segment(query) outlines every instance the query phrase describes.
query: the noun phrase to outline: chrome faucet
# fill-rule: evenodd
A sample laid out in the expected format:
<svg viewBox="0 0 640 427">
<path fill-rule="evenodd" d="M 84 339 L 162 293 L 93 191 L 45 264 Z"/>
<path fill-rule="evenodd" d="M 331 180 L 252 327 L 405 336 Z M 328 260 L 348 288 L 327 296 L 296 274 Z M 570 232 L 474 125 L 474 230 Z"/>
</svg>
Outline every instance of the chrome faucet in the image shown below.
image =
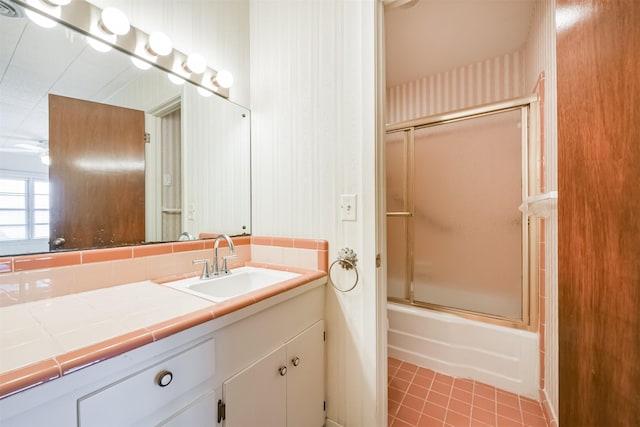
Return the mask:
<svg viewBox="0 0 640 427">
<path fill-rule="evenodd" d="M 216 237 L 214 244 L 213 251 L 213 271 L 212 276 L 216 276 L 232 274 L 231 273 L 228 268 L 227 263 L 227 258 L 231 258 L 235 257 L 235 250 L 234 245 L 231 238 L 226 234 L 221 234 Z M 219 243 L 221 239 L 225 239 L 228 244 L 230 252 L 229 256 L 224 256 L 223 258 L 222 267 L 219 266 L 218 257 L 218 249 Z"/>
</svg>

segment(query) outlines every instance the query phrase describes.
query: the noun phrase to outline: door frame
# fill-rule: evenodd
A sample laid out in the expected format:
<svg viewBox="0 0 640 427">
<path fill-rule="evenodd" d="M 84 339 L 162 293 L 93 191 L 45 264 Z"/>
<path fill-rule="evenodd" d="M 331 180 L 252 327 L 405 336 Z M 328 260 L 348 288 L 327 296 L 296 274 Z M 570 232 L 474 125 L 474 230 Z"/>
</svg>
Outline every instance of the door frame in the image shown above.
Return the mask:
<svg viewBox="0 0 640 427">
<path fill-rule="evenodd" d="M 375 278 L 376 294 L 376 361 L 377 365 L 376 390 L 377 423 L 379 427 L 386 427 L 388 423 L 387 352 L 387 284 L 386 277 L 387 273 L 386 262 L 386 197 L 385 148 L 385 137 L 386 129 L 385 122 L 386 94 L 384 14 L 384 0 L 377 0 L 374 5 L 375 69 L 375 226 L 376 233 L 375 244 L 377 257 Z"/>
<path fill-rule="evenodd" d="M 182 104 L 182 95 L 180 94 L 170 98 L 145 112 L 145 132 L 149 134 L 151 142 L 145 145 L 145 197 L 146 205 L 145 207 L 146 241 L 160 241 L 162 234 L 162 162 L 161 154 L 162 134 L 162 117 L 180 108 Z"/>
</svg>

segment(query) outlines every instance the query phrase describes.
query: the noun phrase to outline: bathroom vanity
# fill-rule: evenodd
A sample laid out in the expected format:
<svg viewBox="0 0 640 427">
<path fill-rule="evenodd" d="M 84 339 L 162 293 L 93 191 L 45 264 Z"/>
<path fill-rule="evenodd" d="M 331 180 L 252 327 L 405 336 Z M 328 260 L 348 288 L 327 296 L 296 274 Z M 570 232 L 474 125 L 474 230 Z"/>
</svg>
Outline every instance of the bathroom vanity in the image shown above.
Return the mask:
<svg viewBox="0 0 640 427">
<path fill-rule="evenodd" d="M 206 317 L 170 319 L 152 331 L 154 341 L 106 358 L 103 349 L 94 358 L 79 354 L 76 363 L 68 359 L 62 364 L 62 376 L 27 388 L 0 399 L 0 423 L 3 427 L 40 425 L 55 426 L 121 426 L 134 425 L 193 426 L 217 425 L 230 427 L 252 425 L 275 426 L 323 426 L 325 419 L 324 377 L 325 349 L 324 306 L 326 275 L 316 272 L 291 285 L 284 287 L 277 284 L 253 293 L 241 295 L 220 303 L 209 302 L 206 308 L 198 311 L 212 313 L 208 321 Z M 201 304 L 202 298 L 165 285 L 148 282 L 148 286 L 162 287 L 167 297 L 194 298 Z M 127 299 L 127 284 L 118 288 Z"/>
</svg>

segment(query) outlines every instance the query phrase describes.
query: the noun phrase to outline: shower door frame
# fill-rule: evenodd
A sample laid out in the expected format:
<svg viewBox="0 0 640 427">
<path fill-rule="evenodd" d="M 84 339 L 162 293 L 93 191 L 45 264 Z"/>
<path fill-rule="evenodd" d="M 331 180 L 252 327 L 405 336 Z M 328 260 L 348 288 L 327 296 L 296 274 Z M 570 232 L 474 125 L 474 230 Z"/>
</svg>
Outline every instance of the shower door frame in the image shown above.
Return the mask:
<svg viewBox="0 0 640 427">
<path fill-rule="evenodd" d="M 385 135 L 392 133 L 403 132 L 405 148 L 403 161 L 406 166 L 404 211 L 386 212 L 386 217 L 406 217 L 406 269 L 405 294 L 408 298 L 387 297 L 387 301 L 454 314 L 474 320 L 526 330 L 538 330 L 538 311 L 539 225 L 537 221 L 523 213 L 522 217 L 522 245 L 521 318 L 515 319 L 415 300 L 414 295 L 413 247 L 414 243 L 413 229 L 414 203 L 414 134 L 417 129 L 445 124 L 507 111 L 522 110 L 522 156 L 521 177 L 522 201 L 526 200 L 531 194 L 536 194 L 540 185 L 541 173 L 541 162 L 539 136 L 539 104 L 537 96 L 529 96 L 415 119 L 386 126 Z"/>
</svg>

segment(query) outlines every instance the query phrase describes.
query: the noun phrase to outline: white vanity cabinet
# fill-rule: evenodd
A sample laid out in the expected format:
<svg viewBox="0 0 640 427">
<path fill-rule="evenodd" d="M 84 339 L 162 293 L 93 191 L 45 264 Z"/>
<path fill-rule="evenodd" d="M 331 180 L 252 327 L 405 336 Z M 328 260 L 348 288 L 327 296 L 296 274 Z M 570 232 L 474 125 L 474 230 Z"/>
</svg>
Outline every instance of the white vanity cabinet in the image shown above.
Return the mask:
<svg viewBox="0 0 640 427">
<path fill-rule="evenodd" d="M 211 333 L 205 334 L 187 332 L 159 341 L 85 368 L 60 378 L 0 400 L 0 427 L 61 426 L 101 427 L 150 426 L 160 425 L 200 427 L 216 424 L 215 359 L 217 345 Z"/>
<path fill-rule="evenodd" d="M 49 427 L 152 426 L 192 427 L 209 426 L 319 426 L 324 425 L 324 307 L 325 281 L 318 280 L 151 343 L 83 368 L 0 400 L 0 427 L 45 426 Z M 218 423 L 218 404 L 219 400 L 227 400 L 229 419 Z M 232 421 L 237 417 L 256 414 L 258 422 Z M 278 371 L 282 366 L 287 368 L 284 377 Z"/>
<path fill-rule="evenodd" d="M 322 319 L 253 364 L 227 380 L 223 383 L 224 427 L 242 427 L 253 426 L 276 427 L 321 427 L 325 421 L 324 388 L 324 323 Z"/>
</svg>

